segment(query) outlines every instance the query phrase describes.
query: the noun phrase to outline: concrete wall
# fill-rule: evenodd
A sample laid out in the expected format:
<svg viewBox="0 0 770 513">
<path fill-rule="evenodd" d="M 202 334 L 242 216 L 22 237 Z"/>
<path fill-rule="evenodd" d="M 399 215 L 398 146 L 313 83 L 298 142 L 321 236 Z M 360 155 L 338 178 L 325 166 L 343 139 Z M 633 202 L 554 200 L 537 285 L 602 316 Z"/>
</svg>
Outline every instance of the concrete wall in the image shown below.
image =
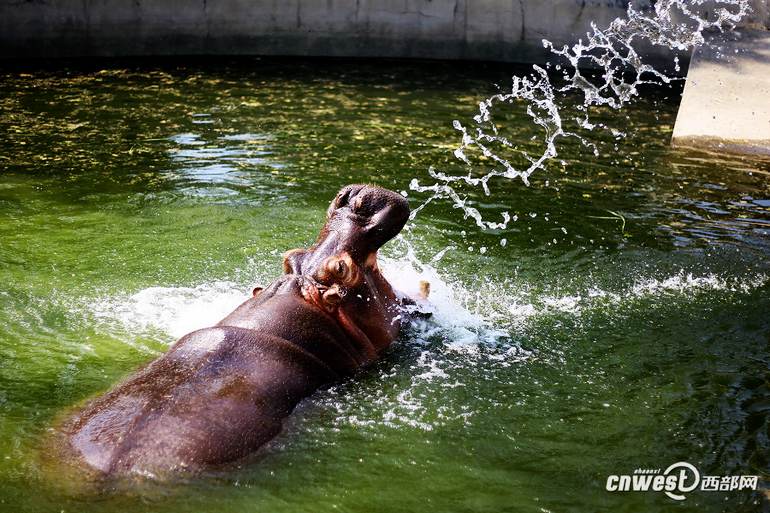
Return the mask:
<svg viewBox="0 0 770 513">
<path fill-rule="evenodd" d="M 539 62 L 546 56 L 541 41 L 544 37 L 556 43 L 571 43 L 588 30 L 591 20 L 602 26 L 625 12 L 626 0 L 212 0 L 0 0 L 0 58 L 87 56 L 247 54 L 256 55 L 371 56 L 420 58 L 476 59 L 518 62 Z M 649 5 L 649 0 L 634 0 L 637 5 Z"/>
</svg>

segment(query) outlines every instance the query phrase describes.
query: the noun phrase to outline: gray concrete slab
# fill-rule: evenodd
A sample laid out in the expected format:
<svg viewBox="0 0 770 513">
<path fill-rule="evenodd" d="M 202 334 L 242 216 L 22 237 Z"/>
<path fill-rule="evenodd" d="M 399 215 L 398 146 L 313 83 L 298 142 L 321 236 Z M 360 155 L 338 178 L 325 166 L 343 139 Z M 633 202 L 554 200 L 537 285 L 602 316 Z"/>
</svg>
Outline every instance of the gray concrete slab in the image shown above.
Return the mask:
<svg viewBox="0 0 770 513">
<path fill-rule="evenodd" d="M 743 153 L 770 154 L 770 31 L 761 31 L 744 30 L 728 34 L 721 34 L 711 37 L 706 45 L 695 50 L 691 62 L 683 95 L 672 136 L 672 144 L 679 146 L 706 147 L 712 149 Z"/>
</svg>

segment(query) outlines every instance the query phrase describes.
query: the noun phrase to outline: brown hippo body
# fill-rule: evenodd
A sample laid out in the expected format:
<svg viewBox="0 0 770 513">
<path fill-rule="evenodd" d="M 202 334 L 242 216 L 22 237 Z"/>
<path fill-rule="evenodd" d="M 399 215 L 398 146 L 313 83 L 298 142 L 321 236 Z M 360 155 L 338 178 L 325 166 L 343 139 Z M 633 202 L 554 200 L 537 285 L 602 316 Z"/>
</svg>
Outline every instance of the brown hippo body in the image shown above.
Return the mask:
<svg viewBox="0 0 770 513">
<path fill-rule="evenodd" d="M 62 430 L 70 453 L 93 469 L 106 475 L 137 474 L 155 476 L 178 470 L 193 470 L 237 460 L 260 448 L 280 431 L 283 422 L 300 400 L 376 359 L 398 334 L 400 323 L 399 298 L 377 267 L 377 250 L 401 230 L 410 213 L 404 198 L 380 187 L 355 185 L 343 188 L 329 207 L 328 219 L 313 248 L 289 251 L 284 260 L 285 274 L 265 289 L 256 288 L 253 296 L 215 326 L 183 336 L 169 351 L 102 396 L 96 398 L 64 423 Z"/>
</svg>

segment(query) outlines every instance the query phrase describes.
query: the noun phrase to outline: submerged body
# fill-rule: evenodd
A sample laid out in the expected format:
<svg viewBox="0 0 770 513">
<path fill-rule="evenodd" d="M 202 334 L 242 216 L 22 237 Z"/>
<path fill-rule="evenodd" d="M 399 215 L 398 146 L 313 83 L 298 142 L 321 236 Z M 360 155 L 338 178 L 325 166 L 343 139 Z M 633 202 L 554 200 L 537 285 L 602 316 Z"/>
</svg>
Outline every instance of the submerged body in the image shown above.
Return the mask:
<svg viewBox="0 0 770 513">
<path fill-rule="evenodd" d="M 177 470 L 193 470 L 237 460 L 258 449 L 280 431 L 282 423 L 299 401 L 321 387 L 344 377 L 375 359 L 397 337 L 400 325 L 399 298 L 377 267 L 377 249 L 401 230 L 410 212 L 403 197 L 379 187 L 355 185 L 343 188 L 329 207 L 328 219 L 314 247 L 290 251 L 284 258 L 284 275 L 265 289 L 256 288 L 253 296 L 215 326 L 183 336 L 170 350 L 107 393 L 93 400 L 62 425 L 68 451 L 89 467 L 105 475 L 126 474 L 156 475 Z"/>
</svg>

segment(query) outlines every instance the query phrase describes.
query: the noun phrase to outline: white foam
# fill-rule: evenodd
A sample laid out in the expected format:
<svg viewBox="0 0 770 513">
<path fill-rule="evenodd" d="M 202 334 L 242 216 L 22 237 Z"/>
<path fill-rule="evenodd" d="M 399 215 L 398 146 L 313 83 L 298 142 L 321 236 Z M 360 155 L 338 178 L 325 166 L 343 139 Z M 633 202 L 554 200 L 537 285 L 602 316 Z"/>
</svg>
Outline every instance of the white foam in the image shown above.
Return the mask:
<svg viewBox="0 0 770 513">
<path fill-rule="evenodd" d="M 525 312 L 530 316 L 554 312 L 579 315 L 586 310 L 601 305 L 618 305 L 648 298 L 667 296 L 678 296 L 693 297 L 701 293 L 709 291 L 730 293 L 737 292 L 745 293 L 769 283 L 770 279 L 766 274 L 760 273 L 739 278 L 719 275 L 711 273 L 699 276 L 683 271 L 663 279 L 651 278 L 640 278 L 633 282 L 629 288 L 617 292 L 604 290 L 593 287 L 580 293 L 561 296 L 544 295 L 533 300 L 541 304 L 540 308 L 535 307 Z"/>
<path fill-rule="evenodd" d="M 713 274 L 701 276 L 695 276 L 691 273 L 681 273 L 663 280 L 643 280 L 635 283 L 631 290 L 630 295 L 637 296 L 653 295 L 665 292 L 684 292 L 690 290 L 717 290 L 735 292 L 747 292 L 768 282 L 768 275 L 758 274 L 744 277 L 742 280 L 730 279 Z"/>
<path fill-rule="evenodd" d="M 459 280 L 442 275 L 434 267 L 419 262 L 408 243 L 405 256 L 397 259 L 381 258 L 383 272 L 397 289 L 412 295 L 417 295 L 421 279 L 430 282 L 429 308 L 433 315 L 430 321 L 418 327 L 416 343 L 439 336 L 443 337 L 447 348 L 469 352 L 480 345 L 495 346 L 502 342 L 505 347 L 515 347 L 511 340 L 526 331 L 528 320 L 555 314 L 577 316 L 600 307 L 616 307 L 651 298 L 666 297 L 693 297 L 705 292 L 746 293 L 770 282 L 770 276 L 760 273 L 740 277 L 710 273 L 698 275 L 683 270 L 663 278 L 639 277 L 620 290 L 606 290 L 593 286 L 564 294 L 550 292 L 541 288 L 533 291 L 528 283 L 501 282 L 478 276 L 470 286 Z M 526 352 L 518 348 L 519 357 Z"/>
<path fill-rule="evenodd" d="M 175 339 L 195 330 L 214 325 L 250 296 L 243 288 L 233 282 L 217 281 L 192 287 L 150 287 L 130 295 L 104 298 L 91 302 L 90 309 L 103 326 L 114 327 L 116 323 L 120 329 L 135 332 L 159 331 Z"/>
<path fill-rule="evenodd" d="M 424 265 L 418 268 L 413 262 L 407 259 L 398 260 L 387 258 L 381 258 L 381 264 L 382 272 L 396 289 L 412 297 L 417 297 L 421 281 L 428 281 L 430 285 L 429 301 L 422 307 L 432 313 L 433 324 L 456 331 L 456 342 L 462 343 L 474 337 L 474 330 L 482 329 L 489 327 L 483 313 L 472 311 L 465 307 L 458 296 L 470 294 L 464 287 L 451 283 L 437 273 L 435 268 L 428 265 Z"/>
</svg>

